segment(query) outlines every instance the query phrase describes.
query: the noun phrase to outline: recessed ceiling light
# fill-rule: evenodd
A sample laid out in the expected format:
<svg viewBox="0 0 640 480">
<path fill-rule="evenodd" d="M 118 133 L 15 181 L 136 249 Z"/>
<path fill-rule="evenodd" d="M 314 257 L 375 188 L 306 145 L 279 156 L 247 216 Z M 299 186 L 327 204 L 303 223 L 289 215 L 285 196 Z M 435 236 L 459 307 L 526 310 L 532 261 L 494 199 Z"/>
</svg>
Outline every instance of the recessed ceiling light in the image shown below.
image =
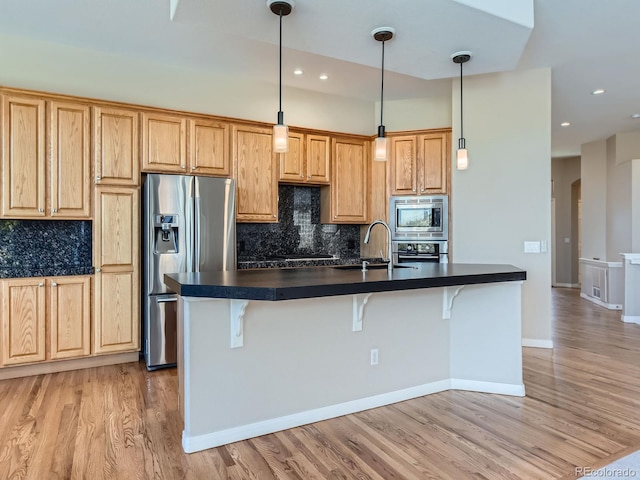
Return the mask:
<svg viewBox="0 0 640 480">
<path fill-rule="evenodd" d="M 636 113 L 634 114 L 633 115 L 632 113 L 631 118 L 636 119 L 640 119 L 640 113 Z"/>
<path fill-rule="evenodd" d="M 328 79 L 328 75 L 326 74 L 322 74 L 319 76 L 320 80 L 326 80 Z"/>
<path fill-rule="evenodd" d="M 597 89 L 593 91 L 590 93 L 593 95 L 600 95 L 606 92 L 606 90 L 602 89 Z"/>
<path fill-rule="evenodd" d="M 301 75 L 303 74 L 303 70 L 299 68 L 295 69 L 293 73 L 296 75 Z"/>
<path fill-rule="evenodd" d="M 563 127 L 567 127 L 571 125 L 571 123 L 569 122 L 562 122 L 561 125 Z"/>
</svg>

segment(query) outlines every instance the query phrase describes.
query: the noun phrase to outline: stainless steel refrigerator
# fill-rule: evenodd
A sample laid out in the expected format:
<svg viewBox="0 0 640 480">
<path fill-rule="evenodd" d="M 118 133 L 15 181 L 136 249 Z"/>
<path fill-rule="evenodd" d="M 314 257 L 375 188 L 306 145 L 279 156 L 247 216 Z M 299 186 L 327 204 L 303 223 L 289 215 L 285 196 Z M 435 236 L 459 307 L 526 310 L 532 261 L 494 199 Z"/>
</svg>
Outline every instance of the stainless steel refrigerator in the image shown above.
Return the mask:
<svg viewBox="0 0 640 480">
<path fill-rule="evenodd" d="M 177 295 L 166 288 L 163 279 L 165 273 L 177 273 L 236 269 L 235 212 L 235 182 L 231 179 L 163 174 L 148 174 L 144 180 L 143 195 L 143 300 L 143 348 L 146 365 L 149 370 L 177 365 Z"/>
</svg>

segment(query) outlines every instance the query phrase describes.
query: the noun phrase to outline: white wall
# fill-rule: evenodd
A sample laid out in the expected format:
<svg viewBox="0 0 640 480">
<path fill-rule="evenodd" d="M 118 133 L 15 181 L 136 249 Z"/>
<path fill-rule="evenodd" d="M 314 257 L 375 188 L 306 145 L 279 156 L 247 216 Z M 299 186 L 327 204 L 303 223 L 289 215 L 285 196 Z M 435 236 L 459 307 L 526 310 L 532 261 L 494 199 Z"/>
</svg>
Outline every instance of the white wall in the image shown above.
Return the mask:
<svg viewBox="0 0 640 480">
<path fill-rule="evenodd" d="M 278 109 L 278 85 L 258 82 L 252 80 L 193 70 L 181 69 L 166 65 L 141 61 L 7 35 L 0 35 L 0 85 L 11 87 L 22 88 L 151 106 L 275 123 Z M 286 124 L 349 133 L 375 135 L 373 103 L 341 97 L 318 94 L 291 88 L 283 88 L 283 108 Z"/>
<path fill-rule="evenodd" d="M 606 260 L 610 262 L 617 262 L 621 261 L 620 253 L 632 253 L 631 242 L 631 198 L 632 190 L 631 161 L 619 162 L 616 154 L 617 146 L 617 136 L 612 136 L 606 140 L 607 151 L 606 200 Z"/>
<path fill-rule="evenodd" d="M 606 231 L 607 199 L 607 177 L 606 140 L 600 140 L 581 145 L 581 174 L 582 196 L 582 258 L 595 259 L 606 261 L 606 246 L 607 238 Z"/>
<path fill-rule="evenodd" d="M 417 99 L 386 101 L 384 103 L 383 121 L 387 132 L 436 128 L 446 128 L 451 126 L 451 94 L 450 89 L 446 89 L 443 94 L 436 96 L 431 96 Z M 375 110 L 375 125 L 377 126 L 380 122 L 380 103 L 376 101 Z"/>
<path fill-rule="evenodd" d="M 523 313 L 523 337 L 525 344 L 551 346 L 551 262 L 549 253 L 524 254 L 523 241 L 550 241 L 551 129 L 551 74 L 549 68 L 467 77 L 464 81 L 464 129 L 470 161 L 469 169 L 464 171 L 452 170 L 453 252 L 456 262 L 505 263 L 515 265 L 527 270 L 527 280 L 523 287 L 522 303 Z M 459 129 L 459 80 L 454 80 L 452 92 L 453 114 L 453 143 L 456 147 Z"/>
</svg>

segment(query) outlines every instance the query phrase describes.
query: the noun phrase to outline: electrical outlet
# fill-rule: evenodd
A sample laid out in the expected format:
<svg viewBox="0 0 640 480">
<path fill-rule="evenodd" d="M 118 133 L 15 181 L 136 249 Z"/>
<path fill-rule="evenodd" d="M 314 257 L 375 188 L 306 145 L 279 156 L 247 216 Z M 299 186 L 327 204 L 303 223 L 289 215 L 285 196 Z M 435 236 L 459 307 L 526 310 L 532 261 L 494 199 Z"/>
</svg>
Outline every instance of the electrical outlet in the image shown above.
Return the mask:
<svg viewBox="0 0 640 480">
<path fill-rule="evenodd" d="M 370 363 L 372 366 L 378 364 L 378 349 L 371 349 L 370 354 Z"/>
</svg>

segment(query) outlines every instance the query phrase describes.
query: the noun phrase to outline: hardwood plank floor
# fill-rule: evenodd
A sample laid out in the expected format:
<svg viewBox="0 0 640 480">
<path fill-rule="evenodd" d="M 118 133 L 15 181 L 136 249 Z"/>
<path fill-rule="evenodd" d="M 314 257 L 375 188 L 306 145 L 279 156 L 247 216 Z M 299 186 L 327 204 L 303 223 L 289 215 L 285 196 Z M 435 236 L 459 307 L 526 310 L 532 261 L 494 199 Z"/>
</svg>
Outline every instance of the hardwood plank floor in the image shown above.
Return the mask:
<svg viewBox="0 0 640 480">
<path fill-rule="evenodd" d="M 527 395 L 523 398 L 458 391 L 445 392 L 272 434 L 189 455 L 182 453 L 176 369 L 147 372 L 141 362 L 0 381 L 0 479 L 282 479 L 539 479 L 576 478 L 576 467 L 600 467 L 640 448 L 640 325 L 621 323 L 620 312 L 609 311 L 579 298 L 578 290 L 553 289 L 553 350 L 524 348 L 524 375 Z"/>
</svg>

